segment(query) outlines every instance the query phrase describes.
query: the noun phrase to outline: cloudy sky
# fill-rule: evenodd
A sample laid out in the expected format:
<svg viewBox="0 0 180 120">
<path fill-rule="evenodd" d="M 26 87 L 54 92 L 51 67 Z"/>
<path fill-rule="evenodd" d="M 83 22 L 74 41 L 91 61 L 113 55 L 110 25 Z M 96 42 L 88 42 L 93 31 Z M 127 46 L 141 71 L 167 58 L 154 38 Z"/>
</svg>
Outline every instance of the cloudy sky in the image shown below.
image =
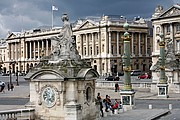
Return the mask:
<svg viewBox="0 0 180 120">
<path fill-rule="evenodd" d="M 70 22 L 73 22 L 80 18 L 84 18 L 88 16 L 92 16 L 113 15 L 122 15 L 127 17 L 128 18 L 132 18 L 138 16 L 140 16 L 144 18 L 150 18 L 154 10 L 157 5 L 161 5 L 166 9 L 167 9 L 174 4 L 180 3 L 180 0 L 0 0 L 0 38 L 4 38 L 7 36 L 8 32 L 19 32 L 23 29 L 24 30 L 28 30 L 36 28 L 40 26 L 51 26 L 52 22 L 51 16 L 52 16 L 51 6 L 54 5 L 58 8 L 58 11 L 54 11 L 53 13 L 54 19 L 54 25 L 57 26 L 62 26 L 62 21 L 61 23 L 60 17 L 63 13 L 67 13 L 70 19 Z"/>
</svg>

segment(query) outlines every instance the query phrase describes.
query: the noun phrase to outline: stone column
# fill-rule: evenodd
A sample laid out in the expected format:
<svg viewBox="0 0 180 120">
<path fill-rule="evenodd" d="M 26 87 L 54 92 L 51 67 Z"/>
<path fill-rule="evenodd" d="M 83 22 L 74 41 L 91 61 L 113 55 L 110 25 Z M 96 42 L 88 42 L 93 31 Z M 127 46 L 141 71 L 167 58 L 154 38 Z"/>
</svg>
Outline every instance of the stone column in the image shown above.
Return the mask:
<svg viewBox="0 0 180 120">
<path fill-rule="evenodd" d="M 83 34 L 80 34 L 80 53 L 82 57 L 84 56 L 83 53 Z"/>
<path fill-rule="evenodd" d="M 92 32 L 91 36 L 92 34 L 92 55 L 94 58 L 95 53 L 94 55 L 95 51 L 95 45 L 94 34 Z"/>
<path fill-rule="evenodd" d="M 48 38 L 46 41 L 46 56 L 48 56 Z"/>
<path fill-rule="evenodd" d="M 147 43 L 148 45 L 147 40 L 147 32 L 145 35 L 145 53 L 147 57 L 147 49 L 148 51 L 147 47 Z"/>
<path fill-rule="evenodd" d="M 139 46 L 138 44 L 139 48 L 139 54 L 141 57 L 141 33 L 139 33 Z"/>
<path fill-rule="evenodd" d="M 17 43 L 15 41 L 15 60 L 17 60 L 17 51 L 18 47 L 17 49 Z"/>
<path fill-rule="evenodd" d="M 30 59 L 32 59 L 32 43 L 33 42 L 29 41 L 30 45 Z"/>
<path fill-rule="evenodd" d="M 26 61 L 28 58 L 28 42 L 26 40 L 25 44 L 26 50 Z"/>
<path fill-rule="evenodd" d="M 38 59 L 40 59 L 40 44 L 39 46 L 40 42 L 39 44 L 40 41 L 38 39 L 37 43 L 38 41 Z"/>
<path fill-rule="evenodd" d="M 34 43 L 34 59 L 36 59 L 36 51 L 35 42 L 37 41 L 33 41 Z"/>
<path fill-rule="evenodd" d="M 41 54 L 41 58 L 43 54 L 43 57 L 45 53 L 44 46 L 44 40 L 42 40 L 42 45 Z"/>
<path fill-rule="evenodd" d="M 9 45 L 9 60 L 11 60 L 11 54 L 12 56 L 11 51 L 11 44 L 7 44 Z"/>
<path fill-rule="evenodd" d="M 134 54 L 134 33 L 132 31 L 131 43 L 131 49 L 132 51 L 131 50 L 133 56 Z"/>
<path fill-rule="evenodd" d="M 86 34 L 86 55 L 84 56 L 88 56 L 89 54 L 89 48 L 88 41 L 89 43 L 88 38 L 88 34 Z"/>
<path fill-rule="evenodd" d="M 117 32 L 117 54 L 119 57 L 119 32 Z"/>
<path fill-rule="evenodd" d="M 108 43 L 109 47 L 109 55 L 110 57 L 112 53 L 111 48 L 111 32 L 109 30 L 109 45 Z"/>
</svg>

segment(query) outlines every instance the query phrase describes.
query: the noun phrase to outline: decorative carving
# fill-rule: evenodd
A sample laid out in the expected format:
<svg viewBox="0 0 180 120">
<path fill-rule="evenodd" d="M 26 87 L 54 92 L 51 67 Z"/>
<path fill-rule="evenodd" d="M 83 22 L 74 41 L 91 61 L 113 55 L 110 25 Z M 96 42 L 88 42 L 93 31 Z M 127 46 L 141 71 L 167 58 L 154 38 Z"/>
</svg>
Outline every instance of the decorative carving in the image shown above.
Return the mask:
<svg viewBox="0 0 180 120">
<path fill-rule="evenodd" d="M 180 14 L 180 10 L 176 8 L 172 8 L 172 9 L 168 11 L 163 15 L 160 17 L 166 17 L 178 15 Z"/>
<path fill-rule="evenodd" d="M 65 14 L 62 16 L 62 20 L 64 24 L 62 29 L 58 36 L 50 38 L 52 39 L 50 40 L 54 40 L 58 42 L 57 43 L 54 47 L 54 50 L 52 54 L 51 59 L 56 61 L 60 59 L 68 59 L 79 60 L 80 58 L 80 56 L 76 48 L 76 42 L 74 38 L 71 25 L 68 21 L 69 20 L 67 14 Z"/>
<path fill-rule="evenodd" d="M 60 97 L 58 91 L 58 89 L 54 86 L 50 85 L 46 85 L 42 87 L 40 93 L 39 92 L 39 97 L 38 104 L 41 105 L 42 105 L 43 100 L 41 99 L 45 99 L 44 98 L 44 92 L 46 96 L 45 97 L 48 97 L 49 99 L 49 94 L 51 97 L 50 93 L 52 93 L 53 96 L 52 96 L 54 100 L 53 99 L 54 103 L 52 104 L 46 105 L 47 107 L 51 107 L 55 105 L 55 104 L 60 105 Z M 54 90 L 55 92 L 56 93 L 53 92 Z M 47 100 L 46 102 L 48 102 Z"/>
</svg>

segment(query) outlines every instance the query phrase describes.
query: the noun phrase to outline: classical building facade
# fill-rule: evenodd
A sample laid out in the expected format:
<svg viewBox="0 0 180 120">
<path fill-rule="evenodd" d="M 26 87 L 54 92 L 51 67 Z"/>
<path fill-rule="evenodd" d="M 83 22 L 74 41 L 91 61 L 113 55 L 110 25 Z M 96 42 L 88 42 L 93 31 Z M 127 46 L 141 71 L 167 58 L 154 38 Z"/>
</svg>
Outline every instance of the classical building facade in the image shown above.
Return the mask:
<svg viewBox="0 0 180 120">
<path fill-rule="evenodd" d="M 124 52 L 122 36 L 123 35 L 125 31 L 123 27 L 124 22 L 125 23 L 126 19 L 125 19 L 121 16 L 102 16 L 104 17 L 94 18 L 90 18 L 83 20 L 78 20 L 73 30 L 76 37 L 77 48 L 81 55 L 83 59 L 86 59 L 89 63 L 94 68 L 98 71 L 100 75 L 104 75 L 115 74 L 118 72 L 122 72 L 123 70 L 123 65 L 122 56 Z M 126 21 L 129 23 L 130 27 L 128 32 L 130 33 L 131 37 L 131 52 L 132 58 L 131 65 L 132 69 L 139 69 L 145 72 L 149 72 L 149 69 L 151 65 L 151 55 L 152 41 L 152 37 L 150 34 L 151 30 L 149 24 L 148 26 L 148 22 L 141 18 L 137 18 L 131 21 Z"/>
<path fill-rule="evenodd" d="M 7 55 L 3 62 L 3 68 L 5 68 L 7 73 L 11 68 L 12 73 L 15 73 L 18 69 L 18 71 L 27 73 L 31 67 L 35 66 L 36 65 L 40 62 L 40 58 L 43 56 L 48 56 L 51 52 L 53 48 L 53 41 L 50 40 L 51 37 L 56 36 L 57 36 L 61 29 L 59 28 L 57 29 L 50 29 L 46 30 L 40 29 L 36 29 L 31 31 L 27 31 L 18 33 L 10 33 L 6 39 L 6 53 Z"/>
<path fill-rule="evenodd" d="M 124 52 L 123 41 L 121 37 L 125 31 L 123 25 L 126 21 L 123 17 L 119 16 L 104 16 L 94 19 L 90 18 L 90 19 L 79 20 L 72 24 L 73 28 L 73 33 L 76 39 L 76 47 L 80 54 L 82 59 L 86 59 L 91 66 L 97 70 L 100 75 L 104 75 L 115 74 L 118 72 L 122 72 L 123 66 L 122 56 Z M 12 72 L 16 72 L 17 70 L 21 72 L 28 72 L 30 68 L 34 66 L 39 63 L 41 57 L 49 55 L 53 49 L 54 42 L 49 39 L 54 36 L 57 36 L 61 29 L 51 29 L 47 30 L 37 29 L 31 31 L 27 31 L 18 33 L 10 33 L 6 39 L 6 56 L 3 60 L 3 65 L 2 63 L 3 68 L 6 68 L 6 73 L 10 68 Z M 128 22 L 130 25 L 129 32 L 131 36 L 131 47 L 132 59 L 131 63 L 132 69 L 139 69 L 145 72 L 149 72 L 149 69 L 151 65 L 151 59 L 152 37 L 150 34 L 150 27 L 148 26 L 148 22 L 141 18 L 137 18 L 133 20 Z"/>
<path fill-rule="evenodd" d="M 160 54 L 160 50 L 159 43 L 161 39 L 160 37 L 160 33 L 162 33 L 164 37 L 162 38 L 165 39 L 166 59 L 166 63 L 165 67 L 168 85 L 169 85 L 169 92 L 176 92 L 180 93 L 180 85 L 179 87 L 180 79 L 180 71 L 179 73 L 180 68 L 179 63 L 180 65 L 179 59 L 180 61 L 180 5 L 174 5 L 169 8 L 170 9 L 164 10 L 162 6 L 158 6 L 155 10 L 155 12 L 152 16 L 153 32 L 153 41 L 152 60 L 153 62 L 152 67 L 157 65 L 159 54 Z M 156 83 L 160 82 L 159 81 L 159 72 L 154 69 L 153 69 L 152 73 L 153 77 L 152 82 L 155 83 L 152 89 L 152 90 L 156 91 Z M 169 64 L 168 63 L 168 62 L 172 62 L 171 65 Z"/>
<path fill-rule="evenodd" d="M 1 39 L 0 42 L 0 72 L 3 72 L 4 68 L 3 70 L 3 66 L 5 66 L 4 61 L 6 61 L 7 55 L 6 43 L 5 39 Z"/>
</svg>

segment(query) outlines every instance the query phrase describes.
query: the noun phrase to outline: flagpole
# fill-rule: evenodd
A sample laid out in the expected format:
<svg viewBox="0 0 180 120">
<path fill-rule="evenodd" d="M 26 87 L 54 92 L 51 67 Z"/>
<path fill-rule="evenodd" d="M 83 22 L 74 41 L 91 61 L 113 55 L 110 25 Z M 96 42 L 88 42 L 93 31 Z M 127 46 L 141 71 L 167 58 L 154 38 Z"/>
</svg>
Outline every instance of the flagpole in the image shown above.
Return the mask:
<svg viewBox="0 0 180 120">
<path fill-rule="evenodd" d="M 52 29 L 53 27 L 53 9 L 51 7 L 52 12 Z M 50 6 L 52 7 L 54 6 Z"/>
</svg>

